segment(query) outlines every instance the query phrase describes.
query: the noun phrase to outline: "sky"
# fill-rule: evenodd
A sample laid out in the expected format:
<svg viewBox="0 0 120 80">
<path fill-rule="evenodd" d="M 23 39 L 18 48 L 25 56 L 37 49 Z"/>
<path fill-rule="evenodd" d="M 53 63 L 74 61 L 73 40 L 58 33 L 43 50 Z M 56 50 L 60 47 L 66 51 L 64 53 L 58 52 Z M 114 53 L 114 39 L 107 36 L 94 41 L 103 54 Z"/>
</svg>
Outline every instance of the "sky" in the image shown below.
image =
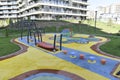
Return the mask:
<svg viewBox="0 0 120 80">
<path fill-rule="evenodd" d="M 120 0 L 88 0 L 89 5 L 88 8 L 88 9 L 95 10 L 96 7 L 99 6 L 105 6 L 106 4 L 106 6 L 111 4 L 114 3 L 120 3 Z"/>
</svg>

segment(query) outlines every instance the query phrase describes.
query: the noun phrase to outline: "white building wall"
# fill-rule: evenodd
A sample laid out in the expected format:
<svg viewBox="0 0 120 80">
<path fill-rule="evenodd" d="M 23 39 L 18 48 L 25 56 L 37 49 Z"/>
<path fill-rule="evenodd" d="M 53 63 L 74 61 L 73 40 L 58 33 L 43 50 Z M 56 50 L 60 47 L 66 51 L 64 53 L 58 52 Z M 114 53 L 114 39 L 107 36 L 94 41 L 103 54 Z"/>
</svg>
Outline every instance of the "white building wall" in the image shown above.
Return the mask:
<svg viewBox="0 0 120 80">
<path fill-rule="evenodd" d="M 120 3 L 116 3 L 118 4 L 112 4 L 108 6 L 105 7 L 105 12 L 103 13 L 100 12 L 102 11 L 98 9 L 98 15 L 99 13 L 98 17 L 101 21 L 106 22 L 107 22 L 111 19 L 113 23 L 115 23 L 120 24 Z"/>
<path fill-rule="evenodd" d="M 0 18 L 19 18 L 30 17 L 32 19 L 56 19 L 56 17 L 59 17 L 61 19 L 67 19 L 71 18 L 78 19 L 85 19 L 87 15 L 86 15 L 88 3 L 87 4 L 87 0 L 36 0 L 38 1 L 30 0 L 16 0 L 18 1 L 10 0 L 11 1 L 6 0 L 5 2 L 1 1 L 0 2 L 1 3 L 0 6 Z"/>
</svg>

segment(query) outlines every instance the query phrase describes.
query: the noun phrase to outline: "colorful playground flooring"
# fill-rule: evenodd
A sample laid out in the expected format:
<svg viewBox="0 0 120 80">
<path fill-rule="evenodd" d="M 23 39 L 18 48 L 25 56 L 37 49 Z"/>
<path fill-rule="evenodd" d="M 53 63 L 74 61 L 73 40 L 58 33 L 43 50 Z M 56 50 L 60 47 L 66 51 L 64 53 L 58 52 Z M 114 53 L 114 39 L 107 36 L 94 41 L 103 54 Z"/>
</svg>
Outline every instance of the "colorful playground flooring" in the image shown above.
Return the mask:
<svg viewBox="0 0 120 80">
<path fill-rule="evenodd" d="M 62 79 L 67 80 L 71 80 L 71 79 L 65 76 L 57 74 L 49 73 L 40 73 L 35 75 L 34 75 L 27 78 L 24 80 L 44 80 L 42 79 L 47 80 L 64 80 Z"/>
<path fill-rule="evenodd" d="M 115 75 L 119 70 L 120 72 L 120 66 L 117 67 L 116 70 L 115 70 L 116 64 L 117 66 L 120 62 L 120 60 L 99 54 L 91 49 L 90 47 L 93 45 L 95 45 L 97 43 L 103 42 L 107 40 L 106 38 L 99 37 L 95 37 L 101 39 L 101 41 L 90 41 L 89 43 L 85 44 L 73 42 L 69 43 L 63 43 L 62 46 L 63 44 L 62 50 L 67 50 L 67 54 L 64 54 L 62 51 L 52 52 L 39 48 L 34 45 L 34 41 L 28 44 L 27 41 L 26 37 L 23 37 L 22 41 L 20 38 L 16 39 L 16 41 L 25 45 L 29 46 L 28 50 L 24 53 L 14 57 L 1 61 L 0 62 L 0 79 L 3 80 L 7 80 L 15 77 L 20 75 L 21 74 L 34 70 L 41 69 L 41 70 L 43 69 L 58 70 L 58 73 L 61 71 L 66 71 L 66 72 L 82 77 L 79 80 L 120 80 L 120 77 Z M 42 72 L 44 73 L 40 73 L 29 76 L 24 79 L 25 80 L 47 80 L 49 77 L 49 80 L 76 80 L 78 79 L 72 79 L 68 76 L 67 76 L 55 73 L 47 72 Z M 46 34 L 44 35 L 43 36 L 43 40 L 48 43 L 53 44 L 53 40 L 49 38 L 55 35 L 53 34 Z M 95 63 L 89 63 L 88 61 L 91 56 L 94 57 Z M 85 38 L 89 35 L 81 35 L 77 34 L 73 36 L 76 37 L 83 37 Z M 101 64 L 101 59 L 105 59 L 107 61 L 105 65 Z M 80 59 L 80 54 L 82 54 L 86 57 L 84 59 Z M 76 57 L 71 57 L 72 53 L 76 54 L 74 56 Z M 59 43 L 57 43 L 57 47 L 59 48 Z M 59 35 L 58 33 L 57 35 Z M 115 71 L 113 71 L 114 69 Z M 113 72 L 113 75 L 112 73 Z"/>
</svg>

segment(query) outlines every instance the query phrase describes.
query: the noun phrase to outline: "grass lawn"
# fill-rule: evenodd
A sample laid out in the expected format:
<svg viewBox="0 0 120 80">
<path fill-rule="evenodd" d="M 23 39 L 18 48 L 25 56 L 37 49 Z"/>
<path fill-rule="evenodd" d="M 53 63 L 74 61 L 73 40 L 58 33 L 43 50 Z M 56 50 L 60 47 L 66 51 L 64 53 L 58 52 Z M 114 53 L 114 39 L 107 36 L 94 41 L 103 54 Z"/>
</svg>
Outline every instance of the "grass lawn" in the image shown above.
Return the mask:
<svg viewBox="0 0 120 80">
<path fill-rule="evenodd" d="M 17 51 L 21 48 L 15 44 L 11 43 L 11 39 L 14 37 L 0 37 L 0 56 L 3 56 Z"/>
<path fill-rule="evenodd" d="M 100 49 L 105 52 L 109 53 L 113 55 L 119 56 L 120 58 L 120 38 L 110 37 L 111 41 L 101 46 Z"/>
<path fill-rule="evenodd" d="M 96 25 L 97 25 L 97 29 L 96 33 L 100 34 L 98 33 L 101 32 L 102 32 L 102 36 L 104 36 L 107 38 L 111 39 L 111 41 L 101 46 L 100 47 L 101 50 L 107 53 L 118 56 L 120 57 L 120 36 L 116 36 L 115 33 L 119 33 L 118 32 L 120 29 L 120 24 L 113 24 L 113 22 L 111 26 L 108 25 L 108 23 L 100 22 L 98 21 Z M 89 24 L 89 26 L 96 28 L 94 26 L 94 21 L 90 21 Z M 110 37 L 109 34 L 110 33 L 114 34 Z M 87 24 L 88 24 L 86 20 L 84 23 Z M 109 35 L 107 36 L 104 35 Z"/>
<path fill-rule="evenodd" d="M 117 33 L 120 29 L 120 24 L 116 24 L 112 23 L 110 24 L 112 25 L 108 25 L 111 23 L 108 22 L 109 23 L 105 23 L 103 22 L 97 21 L 96 26 L 98 28 L 102 31 L 104 32 L 111 33 Z M 89 21 L 84 21 L 85 24 L 89 24 L 90 26 L 94 27 L 94 21 L 90 20 L 92 21 L 87 22 Z"/>
<path fill-rule="evenodd" d="M 120 29 L 120 25 L 116 24 L 112 24 L 110 27 L 108 24 L 101 22 L 97 23 L 98 26 L 97 27 L 101 29 L 103 31 L 109 33 L 117 33 Z"/>
</svg>

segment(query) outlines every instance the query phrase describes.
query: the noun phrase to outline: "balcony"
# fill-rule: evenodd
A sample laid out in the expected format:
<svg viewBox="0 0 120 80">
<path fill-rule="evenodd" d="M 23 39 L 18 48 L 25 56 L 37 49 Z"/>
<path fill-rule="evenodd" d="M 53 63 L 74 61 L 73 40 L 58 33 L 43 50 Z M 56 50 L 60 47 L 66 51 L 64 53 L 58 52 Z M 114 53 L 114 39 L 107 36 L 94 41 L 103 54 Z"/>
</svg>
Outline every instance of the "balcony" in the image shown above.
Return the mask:
<svg viewBox="0 0 120 80">
<path fill-rule="evenodd" d="M 0 5 L 16 5 L 18 3 L 14 1 L 12 2 L 0 2 Z"/>
<path fill-rule="evenodd" d="M 90 5 L 86 2 L 88 1 L 78 0 L 74 0 L 71 2 L 76 3 L 83 4 L 86 5 Z"/>
<path fill-rule="evenodd" d="M 50 11 L 42 10 L 40 11 L 29 12 L 27 13 L 25 12 L 21 15 L 18 17 L 23 17 L 32 15 L 43 14 L 48 14 L 59 15 L 63 15 L 76 16 L 87 16 L 87 15 L 81 12 L 77 12 L 67 11 L 64 12 L 58 11 L 53 12 L 55 11 Z"/>
<path fill-rule="evenodd" d="M 59 1 L 57 2 L 53 0 L 54 1 L 41 0 L 43 1 L 38 1 L 36 2 L 32 1 L 28 3 L 26 7 L 21 8 L 19 12 L 24 12 L 22 11 L 29 10 L 31 8 L 43 5 L 44 6 L 51 6 L 56 7 L 67 8 L 79 10 L 83 10 L 86 11 L 87 9 L 86 10 L 87 7 L 74 6 L 75 5 L 71 6 L 73 5 L 70 5 L 64 1 Z"/>
<path fill-rule="evenodd" d="M 17 9 L 17 7 L 10 7 L 4 6 L 6 7 L 2 6 L 4 7 L 0 7 L 0 9 Z"/>
</svg>

